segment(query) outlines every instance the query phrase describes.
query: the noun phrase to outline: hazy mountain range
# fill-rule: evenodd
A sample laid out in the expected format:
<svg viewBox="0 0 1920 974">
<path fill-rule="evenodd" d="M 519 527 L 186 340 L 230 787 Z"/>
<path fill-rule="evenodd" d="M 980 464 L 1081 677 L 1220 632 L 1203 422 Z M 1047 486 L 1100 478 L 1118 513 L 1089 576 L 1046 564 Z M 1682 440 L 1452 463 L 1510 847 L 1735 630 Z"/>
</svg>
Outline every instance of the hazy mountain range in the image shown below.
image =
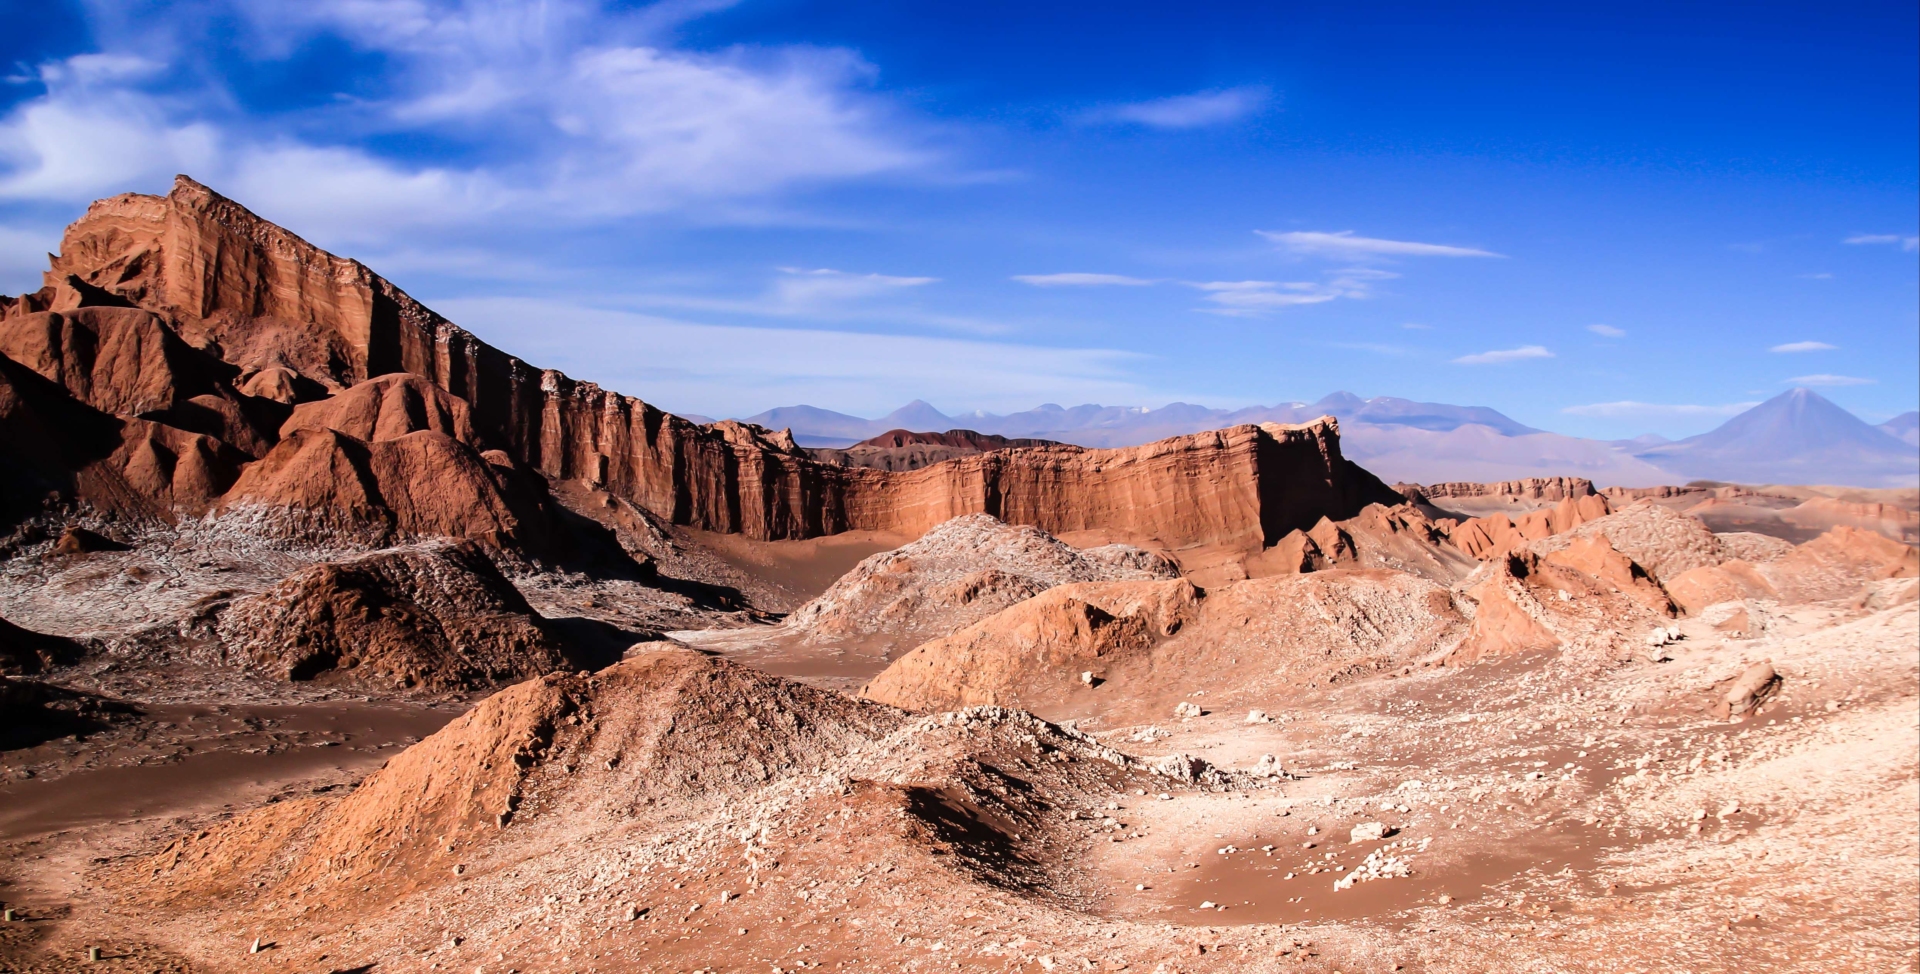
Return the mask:
<svg viewBox="0 0 1920 974">
<path fill-rule="evenodd" d="M 1313 403 L 1296 402 L 1231 410 L 1176 403 L 1156 409 L 1088 404 L 1069 408 L 1051 404 L 1008 415 L 975 412 L 950 416 L 919 400 L 874 420 L 804 405 L 781 407 L 742 419 L 775 429 L 790 428 L 802 446 L 839 447 L 891 430 L 938 431 L 961 428 L 1005 436 L 1049 439 L 1093 447 L 1125 446 L 1240 423 L 1303 422 L 1328 413 L 1340 419 L 1345 453 L 1385 479 L 1424 483 L 1460 480 L 1488 481 L 1552 475 L 1585 476 L 1603 485 L 1641 486 L 1706 479 L 1759 483 L 1823 483 L 1873 487 L 1912 486 L 1920 481 L 1920 415 L 1910 411 L 1876 428 L 1808 389 L 1795 389 L 1758 405 L 1708 433 L 1673 442 L 1654 435 L 1619 441 L 1582 439 L 1528 427 L 1491 408 L 1420 402 L 1390 397 L 1363 398 L 1339 391 Z"/>
</svg>

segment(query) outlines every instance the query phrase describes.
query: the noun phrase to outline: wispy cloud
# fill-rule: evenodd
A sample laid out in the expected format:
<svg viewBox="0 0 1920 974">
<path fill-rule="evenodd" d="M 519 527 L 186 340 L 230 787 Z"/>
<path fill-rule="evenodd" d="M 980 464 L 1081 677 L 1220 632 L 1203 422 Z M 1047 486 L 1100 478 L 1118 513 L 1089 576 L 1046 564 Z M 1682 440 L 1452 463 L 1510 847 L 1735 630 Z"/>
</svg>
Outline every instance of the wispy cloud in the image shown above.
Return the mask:
<svg viewBox="0 0 1920 974">
<path fill-rule="evenodd" d="M 1484 257 L 1501 257 L 1505 255 L 1477 248 L 1356 236 L 1353 231 L 1326 232 L 1310 231 L 1281 232 L 1256 230 L 1257 234 L 1293 252 L 1305 254 L 1333 255 L 1345 257 L 1387 256 Z"/>
<path fill-rule="evenodd" d="M 1144 286 L 1159 283 L 1154 280 L 1114 274 L 1068 272 L 1062 273 L 1031 275 L 1013 275 L 1013 280 L 1040 287 L 1125 286 Z"/>
<path fill-rule="evenodd" d="M 1800 341 L 1772 346 L 1769 350 L 1774 353 L 1800 353 L 1830 350 L 1835 350 L 1837 346 L 1818 341 Z"/>
<path fill-rule="evenodd" d="M 1617 327 L 1605 324 L 1592 324 L 1587 326 L 1587 330 L 1603 337 L 1616 339 L 1625 337 L 1628 332 Z"/>
<path fill-rule="evenodd" d="M 1409 330 L 1431 330 L 1432 326 L 1427 324 L 1415 322 L 1407 322 L 1400 325 L 1401 328 Z"/>
<path fill-rule="evenodd" d="M 1797 279 L 1818 280 L 1829 280 L 1833 279 L 1833 274 L 1829 272 L 1815 272 L 1795 275 Z"/>
<path fill-rule="evenodd" d="M 1212 90 L 1099 108 L 1084 114 L 1082 118 L 1087 121 L 1128 123 L 1163 129 L 1191 129 L 1234 122 L 1263 109 L 1272 98 L 1268 87 L 1255 85 Z"/>
<path fill-rule="evenodd" d="M 1876 379 L 1830 374 L 1814 374 L 1794 377 L 1784 380 L 1786 384 L 1801 386 L 1835 387 L 1868 385 L 1877 383 Z"/>
<path fill-rule="evenodd" d="M 1902 251 L 1913 252 L 1920 249 L 1920 237 L 1894 234 L 1859 234 L 1843 239 L 1843 243 L 1853 245 L 1897 245 Z"/>
<path fill-rule="evenodd" d="M 1501 364 L 1536 359 L 1554 358 L 1554 354 L 1543 346 L 1530 345 L 1511 349 L 1495 350 L 1458 357 L 1451 361 L 1455 364 L 1472 365 Z"/>
<path fill-rule="evenodd" d="M 1242 281 L 1191 282 L 1189 286 L 1207 292 L 1205 298 L 1213 307 L 1198 309 L 1210 313 L 1232 316 L 1249 316 L 1263 314 L 1289 307 L 1317 304 L 1334 300 L 1341 296 L 1339 292 L 1314 282 L 1278 282 L 1250 280 Z"/>
<path fill-rule="evenodd" d="M 1719 417 L 1735 415 L 1756 406 L 1758 402 L 1742 402 L 1714 405 L 1684 404 L 1662 404 L 1626 400 L 1564 407 L 1561 411 L 1566 414 L 1587 417 L 1619 419 L 1623 418 L 1651 420 L 1696 417 Z"/>
<path fill-rule="evenodd" d="M 790 306 L 805 306 L 834 301 L 855 300 L 909 288 L 919 287 L 936 282 L 938 278 L 894 276 L 875 273 L 859 274 L 824 268 L 816 269 L 780 268 L 782 275 L 775 283 L 775 295 L 783 303 Z"/>
</svg>

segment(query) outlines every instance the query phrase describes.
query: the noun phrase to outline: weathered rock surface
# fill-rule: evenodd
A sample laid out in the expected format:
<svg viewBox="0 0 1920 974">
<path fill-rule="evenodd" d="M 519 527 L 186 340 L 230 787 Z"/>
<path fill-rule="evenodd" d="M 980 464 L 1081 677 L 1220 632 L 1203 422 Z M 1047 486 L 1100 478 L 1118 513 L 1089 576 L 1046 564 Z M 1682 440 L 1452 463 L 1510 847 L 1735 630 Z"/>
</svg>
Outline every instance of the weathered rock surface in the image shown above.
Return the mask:
<svg viewBox="0 0 1920 974">
<path fill-rule="evenodd" d="M 1056 446 L 1063 445 L 1055 441 L 1026 438 L 1011 438 L 962 429 L 949 430 L 945 432 L 914 432 L 902 429 L 895 429 L 842 449 L 813 449 L 808 451 L 814 460 L 835 466 L 860 467 L 882 470 L 913 470 L 957 457 L 1014 448 Z"/>
<path fill-rule="evenodd" d="M 28 747 L 71 735 L 84 735 L 102 730 L 114 722 L 126 720 L 138 714 L 138 709 L 123 702 L 27 679 L 0 679 L 0 752 Z"/>
<path fill-rule="evenodd" d="M 946 635 L 1055 586 L 1079 582 L 1172 579 L 1180 574 L 1172 562 L 1150 552 L 1118 544 L 1078 550 L 1035 528 L 1009 525 L 983 513 L 946 521 L 909 545 L 867 558 L 817 598 L 800 607 L 786 620 L 785 628 L 812 641 L 856 640 L 908 647 Z"/>
<path fill-rule="evenodd" d="M 1621 511 L 1582 523 L 1568 531 L 1547 536 L 1531 545 L 1534 551 L 1544 554 L 1566 547 L 1578 538 L 1604 536 L 1614 549 L 1626 555 L 1651 574 L 1656 581 L 1676 576 L 1698 567 L 1717 565 L 1729 557 L 1724 544 L 1699 520 L 1643 500 Z"/>
<path fill-rule="evenodd" d="M 474 689 L 575 668 L 543 621 L 476 544 L 467 542 L 431 544 L 376 552 L 347 561 L 326 563 L 295 573 L 267 592 L 237 600 L 220 617 L 217 628 L 229 654 L 238 662 L 286 679 L 342 681 L 383 688 L 436 691 Z"/>
<path fill-rule="evenodd" d="M 1837 526 L 1816 539 L 1797 546 L 1793 551 L 1757 568 L 1770 580 L 1784 602 L 1805 602 L 1854 597 L 1866 583 L 1882 579 L 1920 576 L 1920 550 L 1874 532 L 1847 526 Z"/>
</svg>

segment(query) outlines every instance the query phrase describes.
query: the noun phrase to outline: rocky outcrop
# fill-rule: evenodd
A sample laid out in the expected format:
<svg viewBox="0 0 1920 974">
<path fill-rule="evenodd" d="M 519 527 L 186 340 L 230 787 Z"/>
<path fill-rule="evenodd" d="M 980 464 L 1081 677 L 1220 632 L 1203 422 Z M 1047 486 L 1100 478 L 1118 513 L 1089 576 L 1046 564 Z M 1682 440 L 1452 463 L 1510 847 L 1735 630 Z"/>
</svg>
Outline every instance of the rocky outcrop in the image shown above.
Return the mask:
<svg viewBox="0 0 1920 974">
<path fill-rule="evenodd" d="M 1771 582 L 1783 602 L 1807 602 L 1846 598 L 1856 596 L 1865 584 L 1882 579 L 1920 576 L 1920 550 L 1871 531 L 1840 525 L 1775 560 L 1757 567 Z"/>
<path fill-rule="evenodd" d="M 1563 500 L 1581 498 L 1596 495 L 1591 480 L 1575 477 L 1547 477 L 1499 482 L 1448 482 L 1415 487 L 1428 500 L 1444 508 L 1451 501 L 1493 499 L 1511 501 L 1556 503 Z"/>
<path fill-rule="evenodd" d="M 438 691 L 476 689 L 575 668 L 542 620 L 474 542 L 384 550 L 342 562 L 326 563 L 295 573 L 268 591 L 236 601 L 220 617 L 217 628 L 229 654 L 240 663 L 286 679 L 353 683 L 380 688 Z"/>
<path fill-rule="evenodd" d="M 1451 584 L 1471 573 L 1478 563 L 1449 541 L 1454 531 L 1451 520 L 1433 521 L 1411 502 L 1390 508 L 1371 503 L 1353 518 L 1337 522 L 1324 518 L 1309 531 L 1294 531 L 1256 559 L 1248 559 L 1250 575 L 1289 574 L 1337 568 L 1382 568 L 1409 572 L 1442 584 Z"/>
<path fill-rule="evenodd" d="M 1053 587 L 1078 582 L 1173 579 L 1180 573 L 1166 558 L 1122 544 L 1078 550 L 1035 528 L 1008 525 L 990 516 L 976 513 L 944 522 L 907 546 L 866 558 L 821 595 L 792 613 L 783 627 L 810 642 L 860 642 L 879 649 L 906 648 L 948 634 Z"/>
<path fill-rule="evenodd" d="M 1384 485 L 1341 457 L 1333 420 L 1295 426 L 1241 426 L 1123 450 L 1095 451 L 1055 446 L 975 454 L 904 474 L 820 464 L 784 436 L 734 422 L 699 426 L 640 402 L 529 364 L 487 346 L 357 263 L 328 254 L 183 176 L 166 198 L 131 194 L 100 201 L 68 229 L 42 291 L 7 304 L 8 317 L 91 302 L 124 304 L 158 314 L 187 342 L 239 370 L 244 387 L 280 404 L 302 398 L 301 383 L 342 393 L 374 377 L 407 372 L 467 403 L 475 435 L 546 478 L 578 480 L 648 510 L 668 522 L 765 539 L 804 538 L 856 529 L 918 534 L 956 515 L 980 512 L 1056 533 L 1096 528 L 1168 545 L 1221 544 L 1251 553 L 1324 516 L 1349 517 L 1368 502 L 1395 498 Z"/>
<path fill-rule="evenodd" d="M 4 619 L 0 619 L 0 676 L 39 674 L 55 667 L 78 661 L 85 648 L 69 639 L 32 631 L 18 626 Z"/>
</svg>

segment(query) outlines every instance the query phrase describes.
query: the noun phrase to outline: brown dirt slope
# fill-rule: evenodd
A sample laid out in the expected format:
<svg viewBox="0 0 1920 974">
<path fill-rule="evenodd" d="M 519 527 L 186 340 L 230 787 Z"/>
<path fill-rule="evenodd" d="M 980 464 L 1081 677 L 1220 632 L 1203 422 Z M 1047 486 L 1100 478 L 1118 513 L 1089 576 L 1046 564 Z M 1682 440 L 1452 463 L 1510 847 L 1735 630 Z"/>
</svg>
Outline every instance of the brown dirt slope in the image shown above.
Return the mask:
<svg viewBox="0 0 1920 974">
<path fill-rule="evenodd" d="M 573 668 L 555 637 L 546 630 L 541 619 L 476 544 L 440 543 L 377 552 L 346 561 L 320 564 L 294 574 L 266 592 L 238 600 L 222 614 L 217 627 L 229 653 L 245 664 L 287 679 L 350 682 L 376 687 L 433 690 L 473 689 Z"/>
<path fill-rule="evenodd" d="M 945 638 L 915 648 L 868 684 L 864 696 L 910 709 L 937 710 L 976 704 L 1019 706 L 1046 715 L 1099 715 L 1106 719 L 1165 717 L 1176 699 L 1197 690 L 1215 695 L 1207 703 L 1239 699 L 1278 687 L 1304 687 L 1431 656 L 1450 647 L 1465 633 L 1466 623 L 1446 589 L 1413 575 L 1379 570 L 1336 570 L 1245 581 L 1204 596 L 1185 581 L 1096 583 L 1059 587 Z"/>
</svg>

